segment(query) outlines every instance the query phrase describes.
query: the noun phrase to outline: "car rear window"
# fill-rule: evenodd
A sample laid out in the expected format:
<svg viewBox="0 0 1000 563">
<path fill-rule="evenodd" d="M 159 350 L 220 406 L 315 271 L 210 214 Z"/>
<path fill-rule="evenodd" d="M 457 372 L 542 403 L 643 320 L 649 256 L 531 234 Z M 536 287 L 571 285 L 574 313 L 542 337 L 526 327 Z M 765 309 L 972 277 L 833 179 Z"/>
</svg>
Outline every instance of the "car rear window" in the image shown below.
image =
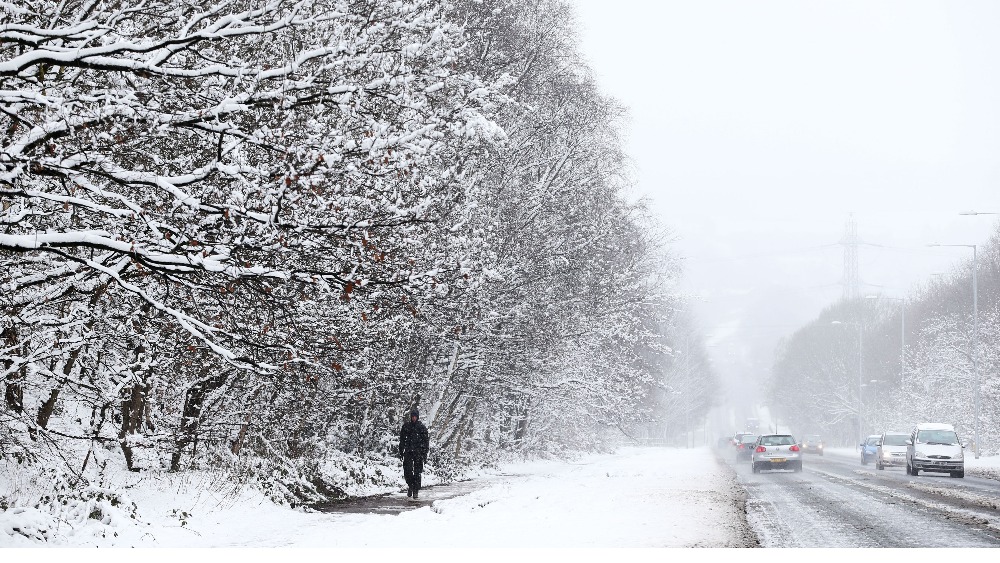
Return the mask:
<svg viewBox="0 0 1000 563">
<path fill-rule="evenodd" d="M 761 445 L 768 446 L 791 445 L 795 443 L 793 438 L 790 436 L 766 436 L 761 438 Z"/>
</svg>

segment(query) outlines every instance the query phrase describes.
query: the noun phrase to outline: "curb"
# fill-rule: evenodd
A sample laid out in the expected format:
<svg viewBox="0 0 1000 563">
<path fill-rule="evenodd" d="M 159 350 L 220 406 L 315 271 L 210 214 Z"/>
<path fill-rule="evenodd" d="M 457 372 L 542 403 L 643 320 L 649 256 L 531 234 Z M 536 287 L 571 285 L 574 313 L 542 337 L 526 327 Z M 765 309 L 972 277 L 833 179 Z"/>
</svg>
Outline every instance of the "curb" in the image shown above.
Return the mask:
<svg viewBox="0 0 1000 563">
<path fill-rule="evenodd" d="M 758 535 L 749 522 L 747 516 L 747 502 L 748 494 L 745 488 L 739 483 L 735 469 L 721 456 L 717 448 L 712 452 L 718 465 L 726 471 L 730 481 L 730 486 L 733 493 L 733 503 L 738 516 L 737 531 L 741 544 L 733 547 L 744 548 L 761 548 L 761 543 Z"/>
</svg>

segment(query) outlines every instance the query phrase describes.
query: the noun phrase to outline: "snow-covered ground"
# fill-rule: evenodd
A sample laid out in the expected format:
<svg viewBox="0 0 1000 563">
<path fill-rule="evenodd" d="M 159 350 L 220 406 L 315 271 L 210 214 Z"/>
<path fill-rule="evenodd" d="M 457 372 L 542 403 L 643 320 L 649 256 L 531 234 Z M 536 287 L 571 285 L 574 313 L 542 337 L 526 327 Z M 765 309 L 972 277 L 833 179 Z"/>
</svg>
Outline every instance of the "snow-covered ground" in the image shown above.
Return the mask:
<svg viewBox="0 0 1000 563">
<path fill-rule="evenodd" d="M 739 488 L 725 464 L 718 462 L 711 449 L 625 448 L 613 455 L 591 455 L 571 461 L 534 461 L 504 467 L 502 473 L 483 477 L 484 487 L 464 496 L 437 501 L 397 515 L 321 513 L 277 507 L 257 493 L 185 473 L 137 483 L 128 493 L 139 508 L 135 520 L 116 512 L 103 521 L 87 518 L 49 531 L 49 542 L 38 542 L 12 530 L 16 527 L 45 525 L 43 516 L 32 509 L 9 509 L 0 515 L 0 547 L 36 547 L 42 545 L 70 547 L 120 547 L 215 548 L 219 547 L 374 548 L 586 548 L 737 547 L 747 544 L 740 507 L 732 500 L 739 497 Z"/>
<path fill-rule="evenodd" d="M 276 506 L 252 490 L 191 473 L 140 479 L 128 492 L 138 507 L 135 520 L 118 511 L 101 520 L 90 518 L 62 522 L 54 530 L 44 515 L 24 506 L 0 512 L 0 546 L 5 556 L 23 553 L 32 559 L 63 558 L 67 550 L 8 549 L 49 546 L 67 548 L 145 548 L 143 558 L 173 560 L 180 556 L 208 559 L 236 552 L 241 559 L 272 561 L 274 550 L 262 548 L 298 548 L 296 553 L 313 553 L 312 549 L 336 548 L 342 557 L 353 553 L 367 561 L 410 559 L 415 553 L 421 559 L 469 561 L 484 555 L 491 561 L 500 553 L 519 553 L 526 560 L 570 559 L 603 561 L 627 553 L 628 561 L 662 560 L 662 547 L 738 548 L 754 541 L 747 532 L 740 502 L 743 493 L 726 464 L 720 462 L 713 451 L 705 447 L 692 449 L 656 448 L 625 448 L 612 455 L 590 455 L 570 461 L 534 461 L 510 465 L 476 479 L 483 487 L 463 496 L 435 500 L 434 488 L 425 492 L 425 505 L 396 515 L 380 514 L 319 513 Z M 1000 471 L 1000 456 L 967 461 L 969 469 Z M 48 542 L 33 540 L 13 530 L 48 526 Z M 104 550 L 75 549 L 77 555 L 107 561 L 108 553 Z M 693 561 L 703 550 L 692 550 L 670 555 Z M 827 455 L 856 456 L 850 448 L 832 448 Z M 984 560 L 985 554 L 965 554 L 965 561 Z M 755 561 L 764 549 L 740 554 Z M 851 550 L 812 550 L 827 555 Z M 116 556 L 125 557 L 132 550 L 113 550 Z M 328 552 L 318 551 L 316 558 L 328 558 Z"/>
</svg>

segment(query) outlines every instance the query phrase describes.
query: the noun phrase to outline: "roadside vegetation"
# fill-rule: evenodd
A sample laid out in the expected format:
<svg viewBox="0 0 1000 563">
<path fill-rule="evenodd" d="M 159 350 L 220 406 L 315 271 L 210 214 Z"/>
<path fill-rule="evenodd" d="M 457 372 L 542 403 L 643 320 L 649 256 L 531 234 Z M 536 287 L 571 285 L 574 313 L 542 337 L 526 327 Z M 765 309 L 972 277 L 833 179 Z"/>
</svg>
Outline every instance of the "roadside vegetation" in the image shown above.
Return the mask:
<svg viewBox="0 0 1000 563">
<path fill-rule="evenodd" d="M 670 234 L 633 195 L 623 143 L 624 108 L 600 92 L 577 50 L 571 7 L 558 0 L 329 0 L 207 3 L 194 0 L 102 2 L 41 0 L 4 8 L 8 22 L 0 32 L 0 388 L 0 511 L 25 506 L 79 511 L 103 501 L 126 506 L 116 472 L 208 472 L 262 488 L 277 501 L 300 505 L 396 482 L 395 441 L 403 413 L 417 406 L 432 435 L 430 466 L 442 480 L 508 457 L 593 451 L 676 424 L 694 425 L 714 396 L 708 364 L 682 360 L 700 352 L 700 339 L 675 313 L 684 306 L 674 287 L 681 270 L 670 252 Z"/>
<path fill-rule="evenodd" d="M 963 263 L 953 271 L 928 283 L 902 298 L 871 297 L 835 303 L 780 345 L 770 380 L 769 404 L 782 420 L 805 433 L 821 432 L 831 445 L 855 445 L 860 411 L 865 435 L 890 430 L 908 431 L 918 422 L 940 422 L 952 424 L 968 444 L 967 455 L 974 451 L 977 372 L 978 361 L 980 455 L 1000 454 L 1000 415 L 995 406 L 1000 403 L 1000 231 L 978 249 L 978 341 L 973 320 L 973 297 L 972 260 Z"/>
</svg>

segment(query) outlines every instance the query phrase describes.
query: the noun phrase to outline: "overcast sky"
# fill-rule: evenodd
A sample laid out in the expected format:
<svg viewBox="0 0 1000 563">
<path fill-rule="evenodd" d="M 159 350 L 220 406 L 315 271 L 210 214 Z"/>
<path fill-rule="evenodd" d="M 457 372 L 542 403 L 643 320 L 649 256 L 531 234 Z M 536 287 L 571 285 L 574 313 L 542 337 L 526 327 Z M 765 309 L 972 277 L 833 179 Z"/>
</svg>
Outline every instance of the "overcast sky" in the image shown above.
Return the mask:
<svg viewBox="0 0 1000 563">
<path fill-rule="evenodd" d="M 631 109 L 630 152 L 635 161 L 639 192 L 649 197 L 653 208 L 679 239 L 675 246 L 686 259 L 685 290 L 700 297 L 695 311 L 719 364 L 766 370 L 775 340 L 811 318 L 842 294 L 843 248 L 839 245 L 850 213 L 854 213 L 860 238 L 871 245 L 860 248 L 860 276 L 870 286 L 862 291 L 904 297 L 916 285 L 972 256 L 970 249 L 926 247 L 930 243 L 978 244 L 987 241 L 1000 216 L 958 216 L 959 211 L 1000 212 L 1000 2 L 847 1 L 569 0 L 577 9 L 583 50 L 605 90 Z"/>
</svg>

